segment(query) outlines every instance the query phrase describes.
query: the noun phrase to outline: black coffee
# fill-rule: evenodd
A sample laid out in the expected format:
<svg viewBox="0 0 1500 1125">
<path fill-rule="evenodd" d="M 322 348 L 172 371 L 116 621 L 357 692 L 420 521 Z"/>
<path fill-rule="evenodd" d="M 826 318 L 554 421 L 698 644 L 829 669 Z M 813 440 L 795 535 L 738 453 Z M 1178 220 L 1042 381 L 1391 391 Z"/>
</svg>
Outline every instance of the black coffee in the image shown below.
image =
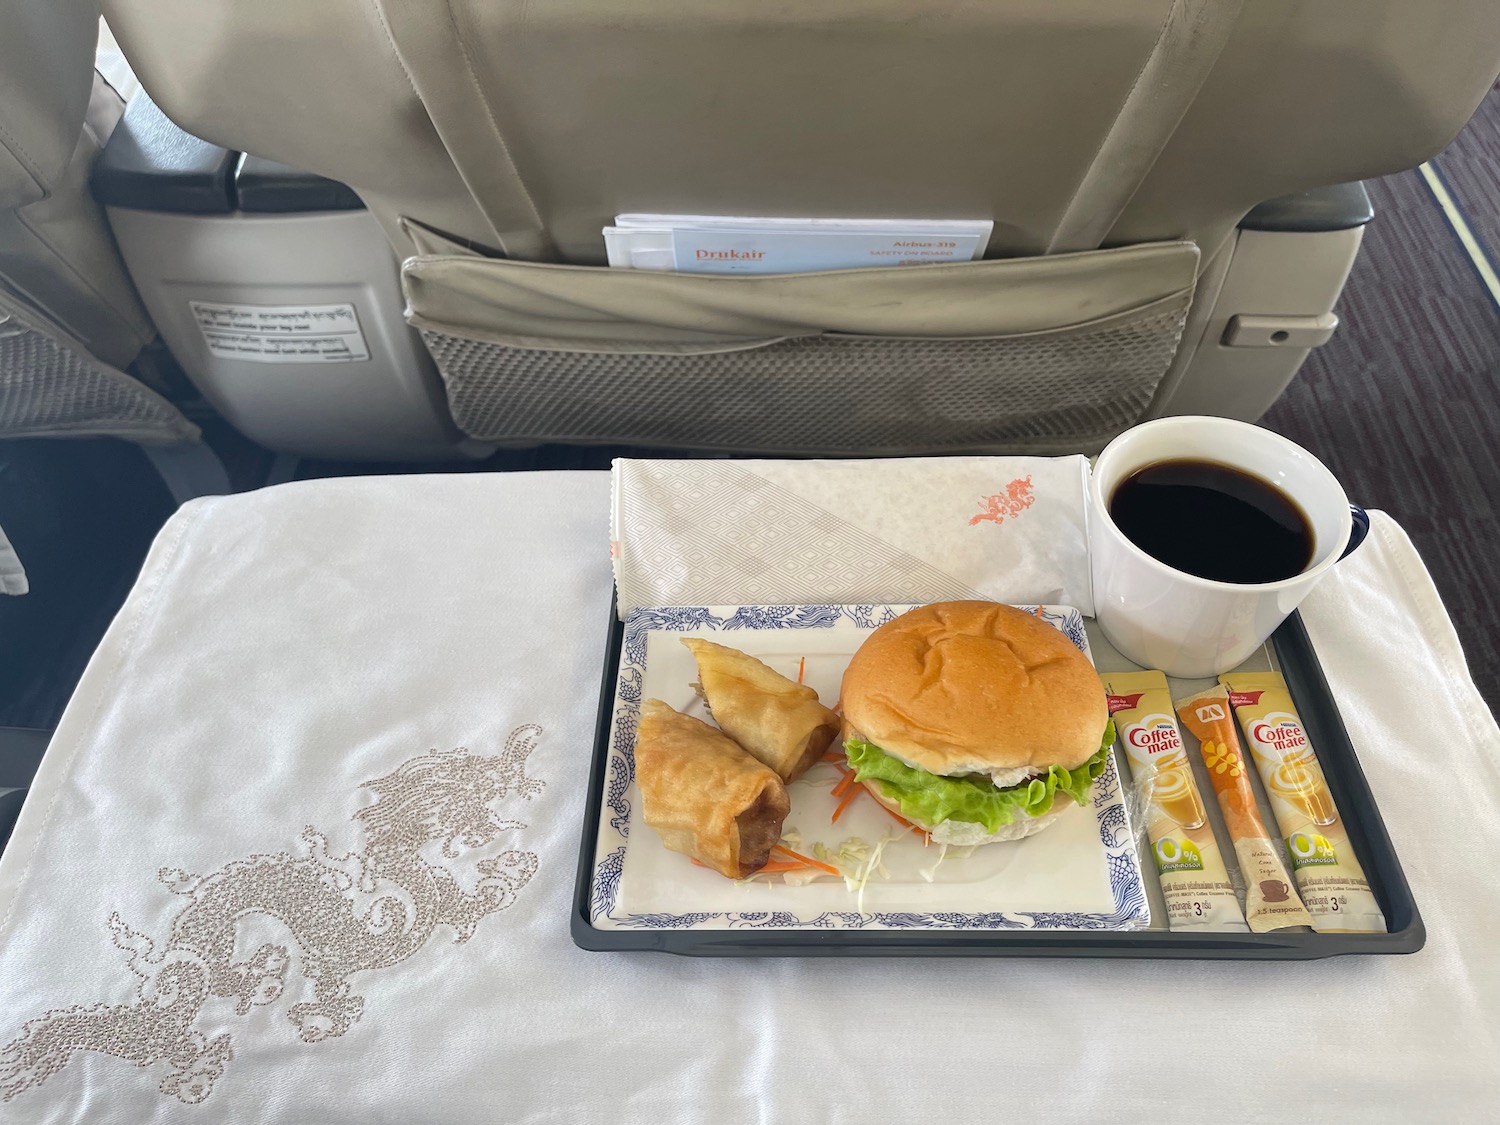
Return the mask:
<svg viewBox="0 0 1500 1125">
<path fill-rule="evenodd" d="M 1134 545 L 1171 568 L 1206 579 L 1231 583 L 1254 584 L 1280 581 L 1302 573 L 1313 557 L 1314 537 L 1308 518 L 1290 498 L 1272 484 L 1236 469 L 1204 461 L 1176 460 L 1147 465 L 1120 483 L 1108 505 L 1113 522 Z"/>
</svg>

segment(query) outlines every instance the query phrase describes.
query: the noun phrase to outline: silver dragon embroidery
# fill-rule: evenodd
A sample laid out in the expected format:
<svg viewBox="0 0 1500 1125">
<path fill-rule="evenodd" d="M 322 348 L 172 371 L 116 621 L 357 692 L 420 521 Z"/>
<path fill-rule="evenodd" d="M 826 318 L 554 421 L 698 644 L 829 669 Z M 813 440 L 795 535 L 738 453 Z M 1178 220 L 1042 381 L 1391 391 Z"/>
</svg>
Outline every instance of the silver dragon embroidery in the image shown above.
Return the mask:
<svg viewBox="0 0 1500 1125">
<path fill-rule="evenodd" d="M 491 803 L 512 796 L 530 800 L 544 785 L 523 770 L 542 730 L 532 723 L 513 730 L 499 755 L 483 756 L 461 749 L 428 752 L 361 786 L 375 791 L 377 802 L 354 813 L 365 839 L 361 851 L 332 857 L 326 836 L 309 825 L 303 832 L 301 853 L 258 854 L 234 861 L 204 877 L 165 867 L 157 875 L 171 891 L 188 899 L 161 946 L 111 914 L 108 929 L 137 981 L 135 1002 L 52 1009 L 25 1024 L 16 1038 L 0 1050 L 0 1094 L 6 1101 L 48 1080 L 81 1051 L 100 1052 L 143 1067 L 167 1064 L 159 1090 L 192 1105 L 207 1099 L 233 1055 L 227 1032 L 209 1039 L 193 1025 L 214 997 L 232 1001 L 237 1015 L 277 1000 L 284 991 L 294 952 L 313 999 L 290 1006 L 286 1014 L 304 1043 L 345 1035 L 362 1016 L 366 1002 L 350 985 L 354 974 L 392 968 L 417 952 L 444 926 L 452 930 L 454 943 L 467 943 L 484 917 L 510 907 L 538 868 L 535 853 L 510 849 L 477 863 L 478 885 L 467 891 L 450 870 L 423 857 L 423 850 L 451 860 L 525 824 L 492 817 Z M 262 943 L 248 959 L 234 960 L 240 921 L 255 914 L 271 916 L 291 935 L 288 944 Z"/>
</svg>

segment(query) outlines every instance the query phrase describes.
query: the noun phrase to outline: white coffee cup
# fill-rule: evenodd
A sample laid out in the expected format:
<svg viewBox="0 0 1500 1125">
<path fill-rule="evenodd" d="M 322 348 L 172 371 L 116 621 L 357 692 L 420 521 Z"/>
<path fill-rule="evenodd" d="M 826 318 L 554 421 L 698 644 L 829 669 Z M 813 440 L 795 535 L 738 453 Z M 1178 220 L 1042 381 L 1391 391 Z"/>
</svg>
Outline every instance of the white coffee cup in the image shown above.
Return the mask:
<svg viewBox="0 0 1500 1125">
<path fill-rule="evenodd" d="M 1224 418 L 1184 416 L 1149 421 L 1117 436 L 1098 457 L 1090 479 L 1088 498 L 1091 568 L 1097 620 L 1108 639 L 1128 660 L 1182 679 L 1213 676 L 1238 666 L 1260 647 L 1338 560 L 1361 542 L 1369 524 L 1363 510 L 1351 506 L 1339 482 L 1322 463 L 1295 443 L 1259 426 Z M 1109 505 L 1117 487 L 1137 470 L 1172 459 L 1206 461 L 1234 468 L 1274 485 L 1294 501 L 1308 517 L 1314 540 L 1311 563 L 1299 574 L 1278 582 L 1240 584 L 1211 580 L 1178 571 L 1150 556 L 1124 536 L 1110 516 Z M 1191 535 L 1191 528 L 1177 528 L 1172 534 Z"/>
</svg>

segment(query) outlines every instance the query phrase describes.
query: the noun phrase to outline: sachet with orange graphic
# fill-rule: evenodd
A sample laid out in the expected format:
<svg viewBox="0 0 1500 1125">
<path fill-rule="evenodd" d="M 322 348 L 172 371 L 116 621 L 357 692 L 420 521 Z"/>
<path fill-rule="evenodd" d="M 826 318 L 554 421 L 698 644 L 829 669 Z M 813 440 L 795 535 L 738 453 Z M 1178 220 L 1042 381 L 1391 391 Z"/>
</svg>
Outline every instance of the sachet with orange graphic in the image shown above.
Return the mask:
<svg viewBox="0 0 1500 1125">
<path fill-rule="evenodd" d="M 1245 933 L 1247 926 L 1205 809 L 1175 720 L 1166 677 L 1158 671 L 1101 674 L 1109 708 L 1136 787 L 1148 801 L 1144 821 L 1166 907 L 1170 929 Z"/>
<path fill-rule="evenodd" d="M 1280 672 L 1240 673 L 1221 675 L 1271 804 L 1272 812 L 1285 841 L 1299 889 L 1318 933 L 1387 932 L 1386 922 L 1352 848 L 1322 770 Z"/>
<path fill-rule="evenodd" d="M 1246 888 L 1245 914 L 1251 930 L 1258 933 L 1298 926 L 1312 926 L 1312 918 L 1302 904 L 1275 843 L 1261 819 L 1245 760 L 1241 753 L 1226 688 L 1220 686 L 1177 701 L 1176 710 L 1184 725 L 1200 740 L 1200 750 L 1235 850 Z"/>
</svg>

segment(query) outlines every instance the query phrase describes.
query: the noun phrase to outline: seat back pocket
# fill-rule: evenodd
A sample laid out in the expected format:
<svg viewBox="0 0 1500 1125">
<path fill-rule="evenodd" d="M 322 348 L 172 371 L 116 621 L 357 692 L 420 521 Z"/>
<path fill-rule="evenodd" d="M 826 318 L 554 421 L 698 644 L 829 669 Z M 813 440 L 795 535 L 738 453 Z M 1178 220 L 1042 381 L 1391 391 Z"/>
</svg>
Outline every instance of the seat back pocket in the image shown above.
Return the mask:
<svg viewBox="0 0 1500 1125">
<path fill-rule="evenodd" d="M 1193 293 L 1198 253 L 1191 243 L 1167 243 L 1045 258 L 778 275 L 704 275 L 526 263 L 461 255 L 419 255 L 402 268 L 410 321 L 420 330 L 441 371 L 456 424 L 475 439 L 514 445 L 551 441 L 615 443 L 738 452 L 841 455 L 1082 449 L 1099 445 L 1143 416 L 1176 351 Z"/>
</svg>

